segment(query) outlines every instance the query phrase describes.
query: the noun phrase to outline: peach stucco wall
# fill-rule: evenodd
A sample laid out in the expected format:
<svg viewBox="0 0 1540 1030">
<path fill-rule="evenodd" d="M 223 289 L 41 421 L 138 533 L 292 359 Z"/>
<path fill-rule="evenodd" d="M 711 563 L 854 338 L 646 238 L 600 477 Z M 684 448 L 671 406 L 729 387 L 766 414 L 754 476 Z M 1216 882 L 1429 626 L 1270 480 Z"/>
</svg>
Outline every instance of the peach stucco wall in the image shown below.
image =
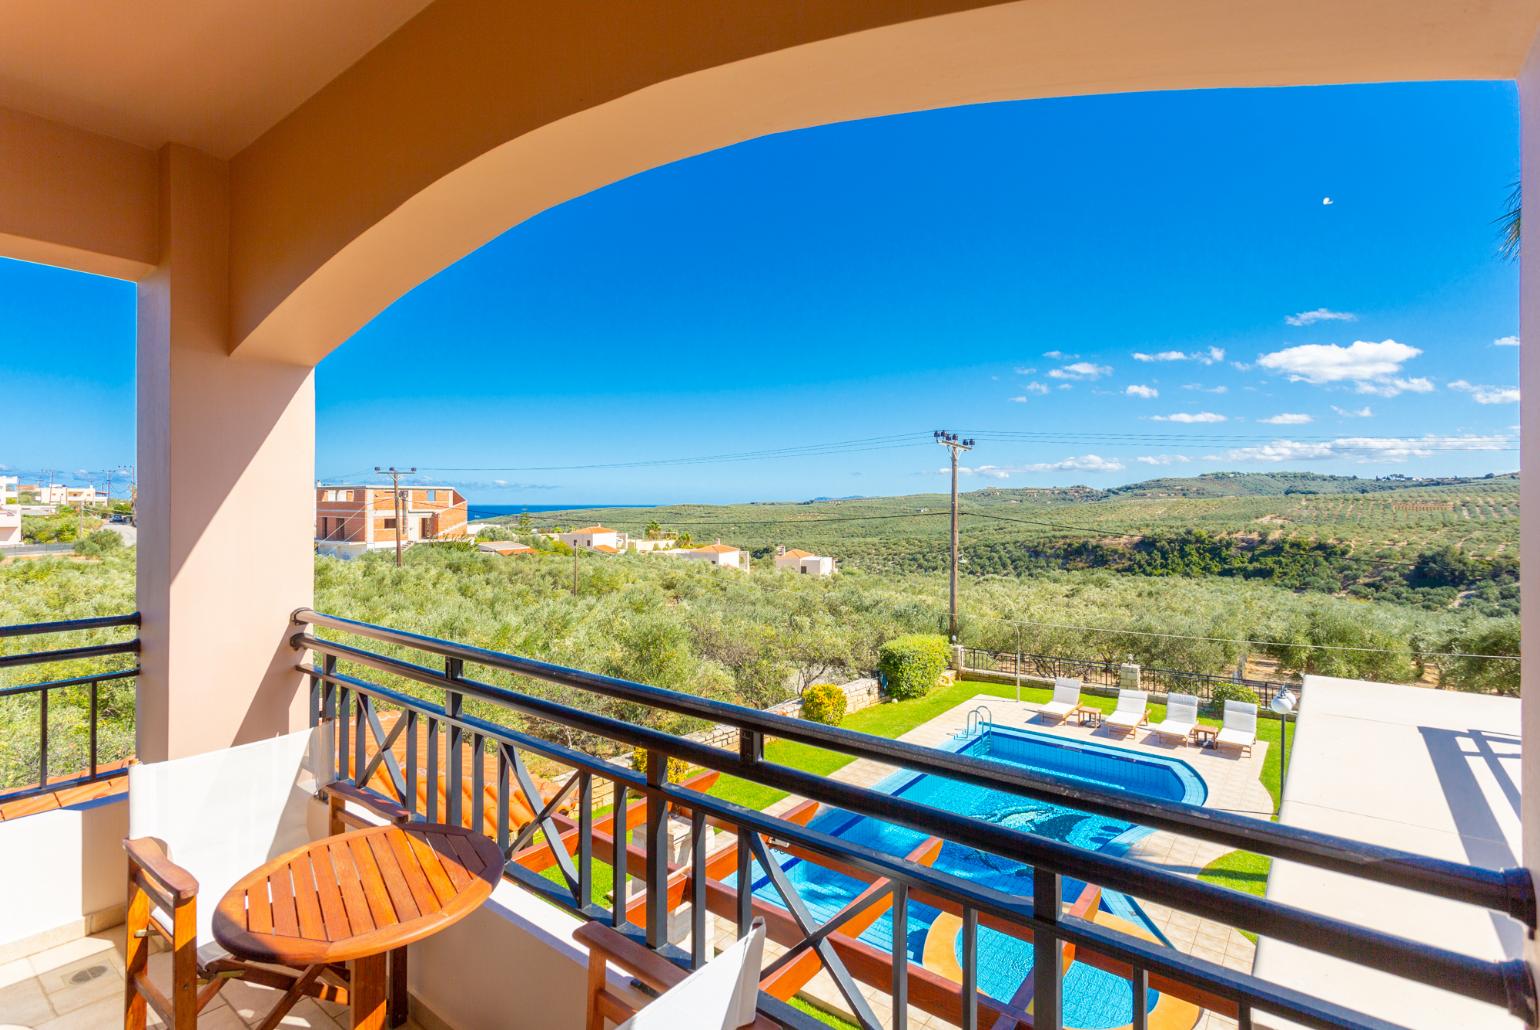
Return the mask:
<svg viewBox="0 0 1540 1030">
<path fill-rule="evenodd" d="M 312 367 L 230 357 L 228 350 L 228 172 L 225 164 L 184 147 L 167 146 L 157 159 L 161 264 L 140 286 L 138 337 L 139 604 L 143 645 L 138 693 L 137 754 L 144 762 L 176 757 L 285 732 L 301 724 L 303 696 L 288 641 L 290 612 L 312 601 L 314 420 Z"/>
</svg>

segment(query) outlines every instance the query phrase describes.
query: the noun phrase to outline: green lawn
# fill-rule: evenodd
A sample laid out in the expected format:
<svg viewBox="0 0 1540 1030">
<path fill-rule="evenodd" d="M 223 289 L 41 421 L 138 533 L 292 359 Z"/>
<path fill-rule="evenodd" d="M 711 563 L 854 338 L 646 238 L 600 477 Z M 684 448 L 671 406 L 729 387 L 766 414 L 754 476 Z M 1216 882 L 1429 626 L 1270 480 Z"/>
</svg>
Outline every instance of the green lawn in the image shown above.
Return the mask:
<svg viewBox="0 0 1540 1030">
<path fill-rule="evenodd" d="M 978 694 L 1014 699 L 1017 688 L 1009 684 L 965 680 L 951 687 L 937 690 L 920 699 L 882 703 L 849 715 L 841 725 L 845 728 L 894 739 Z M 850 756 L 791 741 L 771 740 L 764 747 L 767 760 L 826 776 L 855 760 Z M 786 792 L 723 774 L 710 794 L 760 811 L 786 796 Z M 1258 739 L 1270 744 L 1260 779 L 1272 797 L 1275 814 L 1280 800 L 1280 723 L 1277 719 L 1258 718 Z M 1023 701 L 1042 703 L 1052 699 L 1050 687 L 1024 684 L 1020 690 Z M 1086 694 L 1082 700 L 1109 713 L 1115 707 L 1116 699 Z M 1164 719 L 1165 706 L 1152 704 L 1152 723 Z M 1217 725 L 1221 720 L 1200 715 L 1200 722 Z"/>
<path fill-rule="evenodd" d="M 882 703 L 851 714 L 841 724 L 843 728 L 889 738 L 896 738 L 979 693 L 1014 697 L 1014 687 L 966 681 L 936 691 L 922 698 Z M 776 739 L 766 742 L 765 755 L 767 760 L 820 775 L 828 775 L 855 760 L 851 756 L 795 742 Z M 724 774 L 709 794 L 760 811 L 787 796 L 787 792 L 757 784 Z"/>
<path fill-rule="evenodd" d="M 1261 896 L 1265 894 L 1267 882 L 1271 866 L 1271 858 L 1244 851 L 1237 850 L 1223 854 L 1207 865 L 1199 874 L 1200 880 L 1229 889 Z M 1243 934 L 1255 944 L 1257 935 L 1242 929 Z"/>
<path fill-rule="evenodd" d="M 799 996 L 794 996 L 788 1003 L 793 1007 L 815 1018 L 823 1024 L 843 1030 L 860 1030 L 856 1025 L 838 1016 L 829 1013 L 805 1001 Z"/>
</svg>

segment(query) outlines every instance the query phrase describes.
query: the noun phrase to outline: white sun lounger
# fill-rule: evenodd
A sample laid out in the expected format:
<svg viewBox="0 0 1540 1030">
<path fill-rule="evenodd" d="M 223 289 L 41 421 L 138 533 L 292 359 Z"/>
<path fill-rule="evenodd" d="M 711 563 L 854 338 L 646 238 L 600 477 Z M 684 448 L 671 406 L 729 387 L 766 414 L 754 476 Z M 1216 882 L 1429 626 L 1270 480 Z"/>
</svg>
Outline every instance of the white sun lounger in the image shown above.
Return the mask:
<svg viewBox="0 0 1540 1030">
<path fill-rule="evenodd" d="M 1197 724 L 1199 702 L 1197 696 L 1185 694 L 1168 694 L 1166 715 L 1163 721 L 1150 727 L 1153 732 L 1162 738 L 1174 738 L 1183 741 L 1188 740 Z"/>
<path fill-rule="evenodd" d="M 1103 720 L 1106 724 L 1116 729 L 1131 731 L 1136 727 L 1148 723 L 1148 692 L 1140 690 L 1120 690 L 1116 709 Z"/>
<path fill-rule="evenodd" d="M 1063 721 L 1080 707 L 1081 687 L 1081 680 L 1072 678 L 1056 678 L 1052 700 L 1040 708 L 1040 714 Z"/>
<path fill-rule="evenodd" d="M 1249 754 L 1256 741 L 1257 705 L 1249 702 L 1230 700 L 1225 702 L 1222 728 L 1216 736 L 1216 746 L 1220 747 L 1228 745 L 1243 749 L 1244 753 Z"/>
</svg>

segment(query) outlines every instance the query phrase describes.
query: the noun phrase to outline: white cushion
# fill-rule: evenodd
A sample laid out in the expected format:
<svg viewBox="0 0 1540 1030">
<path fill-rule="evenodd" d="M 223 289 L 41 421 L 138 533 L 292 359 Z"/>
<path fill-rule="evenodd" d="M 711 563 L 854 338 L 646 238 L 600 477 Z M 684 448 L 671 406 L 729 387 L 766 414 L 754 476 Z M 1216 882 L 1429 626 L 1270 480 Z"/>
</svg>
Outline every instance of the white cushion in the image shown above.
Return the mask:
<svg viewBox="0 0 1540 1030">
<path fill-rule="evenodd" d="M 1253 746 L 1256 740 L 1255 732 L 1243 731 L 1238 729 L 1224 728 L 1215 736 L 1218 744 L 1230 744 L 1240 746 Z"/>
<path fill-rule="evenodd" d="M 214 943 L 209 929 L 219 900 L 238 880 L 268 860 L 310 841 L 308 810 L 319 784 L 314 770 L 324 751 L 313 743 L 325 737 L 310 728 L 292 734 L 164 762 L 129 766 L 129 837 L 153 837 L 165 843 L 168 857 L 198 880 L 197 931 L 200 950 Z"/>
<path fill-rule="evenodd" d="M 634 1017 L 619 1026 L 615 1030 L 679 1030 L 686 1027 L 702 1030 L 733 1030 L 751 1024 L 755 1018 L 765 931 L 763 920 L 757 920 L 750 933 L 640 1010 Z"/>
</svg>

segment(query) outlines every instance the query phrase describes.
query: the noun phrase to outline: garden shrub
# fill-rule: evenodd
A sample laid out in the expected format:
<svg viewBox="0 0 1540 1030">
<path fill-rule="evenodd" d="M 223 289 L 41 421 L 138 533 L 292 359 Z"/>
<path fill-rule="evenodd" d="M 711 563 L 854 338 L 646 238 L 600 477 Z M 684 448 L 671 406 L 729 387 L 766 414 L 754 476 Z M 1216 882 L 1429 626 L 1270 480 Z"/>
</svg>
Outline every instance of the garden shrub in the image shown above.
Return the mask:
<svg viewBox="0 0 1540 1030">
<path fill-rule="evenodd" d="M 1209 705 L 1213 712 L 1217 714 L 1222 713 L 1227 701 L 1237 701 L 1260 705 L 1259 699 L 1255 692 L 1241 684 L 1223 683 L 1213 686 Z"/>
<path fill-rule="evenodd" d="M 87 556 L 99 557 L 111 551 L 121 549 L 124 545 L 122 538 L 115 532 L 103 529 L 95 531 L 84 537 L 75 541 L 73 550 L 77 554 Z"/>
<path fill-rule="evenodd" d="M 837 726 L 842 722 L 847 710 L 847 697 L 843 689 L 832 683 L 817 683 L 808 687 L 802 694 L 802 718 L 832 726 Z"/>
<path fill-rule="evenodd" d="M 691 767 L 685 759 L 669 755 L 667 759 L 667 781 L 671 783 L 680 783 L 688 777 Z M 645 773 L 647 768 L 647 749 L 642 747 L 635 747 L 632 753 L 633 769 L 638 772 Z"/>
<path fill-rule="evenodd" d="M 927 694 L 951 662 L 951 649 L 945 637 L 938 634 L 909 634 L 889 640 L 880 647 L 878 667 L 884 678 L 887 691 L 891 697 L 899 700 L 921 697 Z"/>
</svg>

